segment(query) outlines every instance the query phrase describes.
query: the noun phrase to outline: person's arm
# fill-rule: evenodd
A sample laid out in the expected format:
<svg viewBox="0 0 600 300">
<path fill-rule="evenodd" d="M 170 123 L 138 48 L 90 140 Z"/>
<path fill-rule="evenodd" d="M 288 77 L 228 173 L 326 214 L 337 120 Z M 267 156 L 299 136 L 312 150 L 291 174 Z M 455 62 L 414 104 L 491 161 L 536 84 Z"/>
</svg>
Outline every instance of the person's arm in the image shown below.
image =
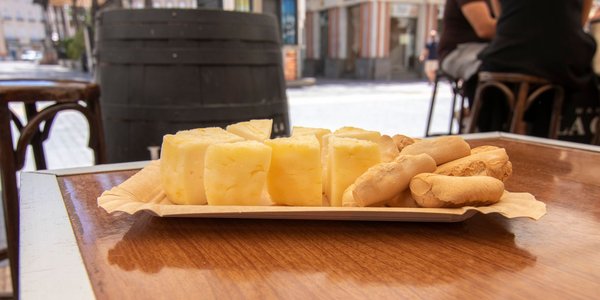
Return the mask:
<svg viewBox="0 0 600 300">
<path fill-rule="evenodd" d="M 426 47 L 425 47 L 422 52 L 419 58 L 419 59 L 422 63 L 429 55 L 429 49 Z"/>
<path fill-rule="evenodd" d="M 585 26 L 588 20 L 589 16 L 592 6 L 592 0 L 585 0 L 583 1 L 582 14 L 582 26 Z"/>
<path fill-rule="evenodd" d="M 497 19 L 500 17 L 501 13 L 501 5 L 499 1 L 500 0 L 491 0 L 492 11 L 495 18 Z"/>
<path fill-rule="evenodd" d="M 484 1 L 477 1 L 475 2 L 471 2 L 466 4 L 461 7 L 461 11 L 472 27 L 479 38 L 486 39 L 491 39 L 495 36 L 496 28 L 496 20 L 492 16 L 487 5 Z"/>
</svg>

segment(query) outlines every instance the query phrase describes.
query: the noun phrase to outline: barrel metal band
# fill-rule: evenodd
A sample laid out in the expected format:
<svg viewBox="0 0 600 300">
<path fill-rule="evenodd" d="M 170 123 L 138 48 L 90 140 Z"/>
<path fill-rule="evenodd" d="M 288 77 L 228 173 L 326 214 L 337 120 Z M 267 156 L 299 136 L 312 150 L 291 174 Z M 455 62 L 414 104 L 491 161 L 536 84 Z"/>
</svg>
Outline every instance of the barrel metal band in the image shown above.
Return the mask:
<svg viewBox="0 0 600 300">
<path fill-rule="evenodd" d="M 272 103 L 250 103 L 206 106 L 202 107 L 189 105 L 185 106 L 138 106 L 102 103 L 103 118 L 108 119 L 114 119 L 136 121 L 166 121 L 185 122 L 228 121 L 242 116 L 247 119 L 263 118 L 269 115 L 277 115 L 288 110 L 286 102 L 276 102 Z"/>
<path fill-rule="evenodd" d="M 204 24 L 206 23 L 192 24 L 131 24 L 126 27 L 117 25 L 106 25 L 100 28 L 99 33 L 100 40 L 138 40 L 161 39 L 178 40 L 176 39 L 191 40 L 199 39 L 202 40 L 230 40 L 253 41 L 266 41 L 275 43 L 279 43 L 279 38 L 277 28 L 273 27 L 251 26 L 240 27 L 235 24 Z"/>
<path fill-rule="evenodd" d="M 266 50 L 234 49 L 197 49 L 175 48 L 166 50 L 160 49 L 141 49 L 134 51 L 127 49 L 116 49 L 99 46 L 98 57 L 98 61 L 105 63 L 128 64 L 193 64 L 216 65 L 222 64 L 243 65 L 276 65 L 282 63 L 279 49 Z"/>
</svg>

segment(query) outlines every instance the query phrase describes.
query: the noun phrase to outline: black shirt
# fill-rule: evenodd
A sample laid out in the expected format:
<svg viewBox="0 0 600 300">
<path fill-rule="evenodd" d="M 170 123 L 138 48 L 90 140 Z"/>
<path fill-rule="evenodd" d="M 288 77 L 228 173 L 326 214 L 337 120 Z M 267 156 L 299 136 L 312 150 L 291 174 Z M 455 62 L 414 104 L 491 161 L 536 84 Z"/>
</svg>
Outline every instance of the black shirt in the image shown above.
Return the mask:
<svg viewBox="0 0 600 300">
<path fill-rule="evenodd" d="M 588 82 L 593 74 L 591 67 L 592 58 L 595 52 L 595 41 L 583 31 L 581 23 L 583 0 L 501 0 L 502 13 L 497 24 L 496 36 L 489 46 L 479 55 L 483 62 L 482 69 L 487 71 L 510 72 L 518 72 L 542 77 L 569 88 L 580 88 Z"/>
</svg>

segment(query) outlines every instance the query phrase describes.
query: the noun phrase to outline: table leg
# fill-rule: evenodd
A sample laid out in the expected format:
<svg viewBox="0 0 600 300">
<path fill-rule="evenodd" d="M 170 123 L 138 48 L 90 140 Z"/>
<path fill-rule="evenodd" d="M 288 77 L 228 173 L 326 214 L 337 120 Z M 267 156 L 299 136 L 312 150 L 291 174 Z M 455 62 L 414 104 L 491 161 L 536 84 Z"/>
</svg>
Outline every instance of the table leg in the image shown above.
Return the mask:
<svg viewBox="0 0 600 300">
<path fill-rule="evenodd" d="M 43 145 L 43 138 L 41 132 L 38 126 L 36 133 L 33 136 L 31 140 L 31 144 L 33 151 L 36 165 L 36 169 L 41 170 L 46 169 L 46 163 Z M 38 112 L 35 103 L 25 103 L 25 109 L 28 122 L 35 117 Z"/>
<path fill-rule="evenodd" d="M 19 212 L 18 191 L 16 177 L 16 163 L 10 123 L 11 117 L 11 113 L 8 107 L 8 103 L 0 98 L 0 162 L 2 189 L 2 193 L 8 249 L 8 255 L 10 262 L 11 274 L 14 298 L 18 300 L 18 264 L 19 260 L 18 256 L 19 236 Z"/>
</svg>

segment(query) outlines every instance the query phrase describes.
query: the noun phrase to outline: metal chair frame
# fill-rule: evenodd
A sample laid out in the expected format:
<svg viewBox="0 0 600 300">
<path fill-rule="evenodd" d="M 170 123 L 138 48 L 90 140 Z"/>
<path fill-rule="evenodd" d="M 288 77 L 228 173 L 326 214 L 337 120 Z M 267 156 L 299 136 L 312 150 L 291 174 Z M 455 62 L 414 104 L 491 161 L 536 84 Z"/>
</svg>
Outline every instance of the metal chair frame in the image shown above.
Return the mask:
<svg viewBox="0 0 600 300">
<path fill-rule="evenodd" d="M 449 129 L 447 134 L 449 135 L 453 134 L 454 110 L 456 106 L 457 98 L 459 95 L 461 98 L 459 111 L 458 126 L 458 134 L 461 134 L 463 130 L 463 121 L 464 115 L 463 110 L 465 99 L 463 87 L 463 83 L 462 79 L 457 79 L 439 69 L 436 72 L 436 73 L 430 105 L 428 113 L 425 135 L 427 137 L 434 135 L 430 133 L 430 130 L 433 114 L 439 81 L 442 79 L 447 79 L 451 86 L 452 92 L 453 93 L 452 102 L 450 113 Z"/>
</svg>

